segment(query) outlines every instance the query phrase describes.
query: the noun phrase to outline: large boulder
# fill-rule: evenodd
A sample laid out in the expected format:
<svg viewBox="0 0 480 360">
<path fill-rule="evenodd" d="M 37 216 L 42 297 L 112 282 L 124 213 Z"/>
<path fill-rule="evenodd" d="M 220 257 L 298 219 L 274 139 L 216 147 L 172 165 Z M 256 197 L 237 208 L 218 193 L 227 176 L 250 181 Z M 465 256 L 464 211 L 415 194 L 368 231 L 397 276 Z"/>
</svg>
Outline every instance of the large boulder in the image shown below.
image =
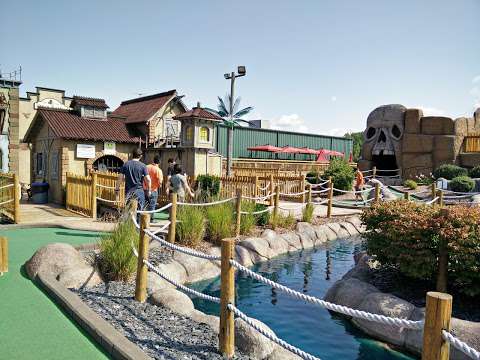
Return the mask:
<svg viewBox="0 0 480 360">
<path fill-rule="evenodd" d="M 273 253 L 277 255 L 284 254 L 282 253 L 287 253 L 289 250 L 289 244 L 273 230 L 269 229 L 267 229 L 263 232 L 261 237 L 267 241 Z"/>
<path fill-rule="evenodd" d="M 353 216 L 346 219 L 346 222 L 348 222 L 355 226 L 355 227 L 359 233 L 363 233 L 366 229 L 366 227 L 362 222 L 360 218 L 356 216 Z"/>
<path fill-rule="evenodd" d="M 283 234 L 280 234 L 280 237 L 288 243 L 289 247 L 289 251 L 301 250 L 303 248 L 302 245 L 300 238 L 296 233 L 290 231 Z"/>
<path fill-rule="evenodd" d="M 451 327 L 451 333 L 465 343 L 476 350 L 480 350 L 480 322 L 475 322 L 452 318 Z M 470 358 L 466 355 L 460 351 L 450 346 L 450 352 L 452 360 L 469 360 Z"/>
<path fill-rule="evenodd" d="M 215 265 L 211 261 L 193 256 L 189 255 L 179 252 L 175 252 L 174 257 L 175 261 L 182 265 L 185 269 L 187 276 L 186 282 L 193 283 L 202 280 L 217 277 L 220 273 L 220 269 Z"/>
<path fill-rule="evenodd" d="M 307 222 L 298 222 L 296 226 L 296 231 L 300 238 L 302 245 L 303 248 L 305 249 L 314 247 L 317 240 L 317 236 L 315 230 L 311 224 Z"/>
<path fill-rule="evenodd" d="M 454 123 L 453 119 L 447 117 L 435 116 L 426 116 L 421 119 L 421 130 L 423 134 L 434 135 L 454 135 Z"/>
<path fill-rule="evenodd" d="M 273 342 L 269 340 L 264 336 L 260 334 L 243 320 L 239 318 L 235 318 L 235 342 L 238 349 L 246 355 L 259 360 L 267 358 L 274 350 L 276 346 Z M 254 323 L 267 332 L 273 335 L 275 335 L 271 329 L 263 323 L 255 319 L 252 319 Z"/>
<path fill-rule="evenodd" d="M 325 296 L 325 300 L 336 304 L 345 306 L 355 308 L 361 303 L 366 296 L 372 293 L 377 293 L 378 289 L 372 285 L 355 278 L 350 278 L 337 281 L 327 292 Z"/>
<path fill-rule="evenodd" d="M 25 267 L 27 274 L 33 280 L 39 272 L 50 276 L 54 278 L 68 269 L 73 268 L 84 268 L 88 265 L 82 255 L 71 245 L 63 243 L 53 243 L 45 246 L 36 251 L 34 255 L 26 262 Z"/>
<path fill-rule="evenodd" d="M 415 306 L 408 302 L 390 294 L 386 294 L 378 292 L 368 294 L 364 297 L 357 309 L 371 313 L 397 318 L 405 319 L 409 319 L 415 308 Z M 353 317 L 353 322 L 362 330 L 371 336 L 399 346 L 404 346 L 407 329 L 400 327 L 380 324 L 379 322 L 365 320 Z"/>
<path fill-rule="evenodd" d="M 68 268 L 64 271 L 58 275 L 58 281 L 64 286 L 68 288 L 72 288 L 77 289 L 87 287 L 92 287 L 97 285 L 101 283 L 102 279 L 99 273 L 92 267 L 87 265 L 80 267 L 74 267 Z"/>
<path fill-rule="evenodd" d="M 355 236 L 359 234 L 359 233 L 354 225 L 349 222 L 342 222 L 340 225 L 347 231 L 350 236 Z"/>
<path fill-rule="evenodd" d="M 326 225 L 336 234 L 337 238 L 345 238 L 350 236 L 348 232 L 339 224 L 341 223 L 327 223 Z"/>
<path fill-rule="evenodd" d="M 195 309 L 188 315 L 188 316 L 195 321 L 199 323 L 202 323 L 208 325 L 215 333 L 219 333 L 220 321 L 219 316 L 209 315 Z"/>
<path fill-rule="evenodd" d="M 274 351 L 265 359 L 270 360 L 298 360 L 302 359 L 302 358 L 296 355 L 280 346 L 276 345 Z"/>
<path fill-rule="evenodd" d="M 191 299 L 186 295 L 180 291 L 172 288 L 165 288 L 155 292 L 150 296 L 149 301 L 155 305 L 162 306 L 169 309 L 175 313 L 187 316 L 191 314 L 195 310 L 194 305 Z"/>
<path fill-rule="evenodd" d="M 320 225 L 315 227 L 316 232 L 319 239 L 324 236 L 326 237 L 327 241 L 337 240 L 337 235 L 330 227 L 325 224 L 324 225 Z"/>
<path fill-rule="evenodd" d="M 264 259 L 257 259 L 261 261 L 270 259 L 276 255 L 272 251 L 268 242 L 264 238 L 250 237 L 252 238 L 247 238 L 239 242 L 238 244 L 250 250 L 255 254 L 259 256 Z"/>
<path fill-rule="evenodd" d="M 253 265 L 254 264 L 251 257 L 250 251 L 246 248 L 242 246 L 236 244 L 235 249 L 235 258 L 238 262 L 244 266 L 248 267 Z"/>
<path fill-rule="evenodd" d="M 182 284 L 186 282 L 187 278 L 187 274 L 185 269 L 182 265 L 175 261 L 170 262 L 165 264 L 163 263 L 157 265 L 158 270 L 164 275 L 177 282 Z M 152 294 L 161 289 L 166 288 L 170 288 L 174 286 L 155 273 L 149 271 L 147 277 L 147 293 Z"/>
</svg>

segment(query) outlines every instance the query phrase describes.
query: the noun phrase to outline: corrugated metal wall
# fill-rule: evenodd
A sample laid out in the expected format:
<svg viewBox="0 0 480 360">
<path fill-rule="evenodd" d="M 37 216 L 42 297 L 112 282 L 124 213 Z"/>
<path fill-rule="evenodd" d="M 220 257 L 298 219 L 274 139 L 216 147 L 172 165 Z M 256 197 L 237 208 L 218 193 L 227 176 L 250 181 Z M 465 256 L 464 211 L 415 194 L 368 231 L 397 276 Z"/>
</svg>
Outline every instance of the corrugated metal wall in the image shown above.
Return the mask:
<svg viewBox="0 0 480 360">
<path fill-rule="evenodd" d="M 257 158 L 274 158 L 274 154 L 266 152 L 251 152 L 246 149 L 249 147 L 267 144 L 282 147 L 282 146 L 305 147 L 313 149 L 318 149 L 323 148 L 343 152 L 348 160 L 353 147 L 352 140 L 344 138 L 330 136 L 298 133 L 265 129 L 260 129 L 241 127 L 236 127 L 234 131 L 234 149 L 233 154 L 234 158 L 250 157 Z M 227 155 L 227 127 L 223 125 L 217 125 L 216 151 L 225 156 Z M 298 154 L 294 156 L 296 160 L 310 160 L 315 159 L 311 156 Z M 294 159 L 293 154 L 278 154 L 278 159 Z"/>
</svg>

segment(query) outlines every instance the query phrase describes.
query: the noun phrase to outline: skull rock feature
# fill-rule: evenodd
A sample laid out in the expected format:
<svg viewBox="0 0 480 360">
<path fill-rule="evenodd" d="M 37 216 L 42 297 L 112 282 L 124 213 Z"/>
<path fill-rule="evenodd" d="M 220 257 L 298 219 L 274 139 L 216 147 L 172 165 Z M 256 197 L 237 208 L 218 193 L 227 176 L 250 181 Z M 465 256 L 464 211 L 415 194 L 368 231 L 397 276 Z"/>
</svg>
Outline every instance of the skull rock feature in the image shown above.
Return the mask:
<svg viewBox="0 0 480 360">
<path fill-rule="evenodd" d="M 375 166 L 379 169 L 386 170 L 391 170 L 401 168 L 402 164 L 402 138 L 404 133 L 405 115 L 407 109 L 403 106 L 398 104 L 392 104 L 390 105 L 384 105 L 377 108 L 370 113 L 367 119 L 367 127 L 364 133 L 364 142 L 362 152 L 363 168 L 370 168 Z"/>
</svg>

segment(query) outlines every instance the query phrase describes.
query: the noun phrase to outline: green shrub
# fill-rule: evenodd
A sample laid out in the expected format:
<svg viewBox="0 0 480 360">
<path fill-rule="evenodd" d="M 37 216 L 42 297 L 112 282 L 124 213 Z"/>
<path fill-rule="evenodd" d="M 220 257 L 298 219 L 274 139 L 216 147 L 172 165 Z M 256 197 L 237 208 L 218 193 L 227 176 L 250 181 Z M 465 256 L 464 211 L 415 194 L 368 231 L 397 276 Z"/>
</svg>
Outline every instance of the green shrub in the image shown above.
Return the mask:
<svg viewBox="0 0 480 360">
<path fill-rule="evenodd" d="M 198 175 L 197 180 L 198 187 L 200 191 L 200 197 L 204 200 L 214 198 L 212 199 L 218 198 L 220 191 L 220 178 L 216 176 L 205 174 L 207 175 Z"/>
<path fill-rule="evenodd" d="M 477 166 L 469 170 L 469 176 L 472 178 L 480 178 L 480 166 Z"/>
<path fill-rule="evenodd" d="M 207 220 L 207 230 L 208 238 L 212 243 L 219 244 L 222 239 L 227 238 L 233 236 L 234 222 L 233 223 L 234 215 L 233 217 L 234 211 L 233 207 L 231 203 L 225 203 L 217 205 L 206 207 L 205 213 Z"/>
<path fill-rule="evenodd" d="M 343 190 L 351 190 L 353 182 L 355 175 L 353 168 L 346 161 L 342 159 L 331 159 L 329 166 L 325 172 L 323 177 L 327 178 L 331 176 L 335 188 Z"/>
<path fill-rule="evenodd" d="M 259 226 L 266 226 L 270 221 L 270 212 L 268 211 L 260 214 L 256 214 L 255 216 L 256 220 L 256 224 Z M 264 210 L 268 207 L 266 205 L 257 203 L 256 205 L 255 203 L 255 212 Z"/>
<path fill-rule="evenodd" d="M 311 171 L 306 174 L 306 179 L 309 183 L 314 184 L 320 183 L 321 182 L 321 178 L 318 172 L 316 171 Z"/>
<path fill-rule="evenodd" d="M 444 164 L 440 166 L 433 172 L 434 179 L 443 178 L 444 178 L 448 180 L 451 180 L 456 177 L 462 176 L 466 176 L 469 174 L 468 173 L 467 169 L 451 164 Z"/>
<path fill-rule="evenodd" d="M 438 272 L 438 256 L 440 243 L 446 245 L 449 258 L 448 265 L 448 276 L 449 286 L 469 296 L 475 296 L 480 294 L 480 274 L 478 270 L 480 266 L 480 207 L 452 206 L 447 209 L 436 206 L 429 206 L 406 201 L 392 201 L 376 204 L 362 213 L 362 220 L 366 225 L 366 231 L 363 236 L 366 240 L 367 250 L 369 254 L 374 256 L 383 266 L 394 268 L 407 277 L 426 280 L 434 282 Z"/>
<path fill-rule="evenodd" d="M 280 228 L 291 229 L 296 224 L 296 220 L 291 211 L 288 215 L 284 215 L 279 212 L 276 216 L 271 216 L 270 219 L 270 223 L 273 229 Z"/>
<path fill-rule="evenodd" d="M 99 257 L 99 268 L 105 280 L 110 281 L 128 281 L 131 276 L 136 272 L 137 260 L 132 251 L 132 241 L 136 249 L 138 249 L 139 236 L 132 219 L 128 218 L 124 221 L 117 223 L 113 232 L 104 235 L 100 238 L 99 245 L 100 250 Z"/>
<path fill-rule="evenodd" d="M 314 205 L 308 202 L 302 211 L 302 221 L 311 223 L 313 219 Z"/>
<path fill-rule="evenodd" d="M 242 200 L 241 209 L 243 212 L 247 212 L 249 214 L 242 214 L 241 216 L 240 231 L 241 234 L 250 234 L 253 228 L 255 227 L 256 223 L 256 217 L 252 213 L 256 211 L 255 208 L 256 210 L 255 202 L 247 200 Z"/>
<path fill-rule="evenodd" d="M 409 179 L 404 182 L 404 187 L 408 188 L 412 190 L 416 189 L 418 185 L 417 184 L 414 180 Z"/>
<path fill-rule="evenodd" d="M 475 187 L 475 181 L 469 177 L 467 176 L 458 176 L 460 177 L 456 177 L 449 182 L 449 186 L 451 190 L 458 192 L 468 192 L 472 191 Z"/>
<path fill-rule="evenodd" d="M 196 247 L 203 239 L 206 231 L 205 218 L 203 211 L 200 207 L 192 206 L 183 206 L 179 208 L 177 215 L 178 222 L 176 225 L 176 241 L 182 245 Z"/>
</svg>

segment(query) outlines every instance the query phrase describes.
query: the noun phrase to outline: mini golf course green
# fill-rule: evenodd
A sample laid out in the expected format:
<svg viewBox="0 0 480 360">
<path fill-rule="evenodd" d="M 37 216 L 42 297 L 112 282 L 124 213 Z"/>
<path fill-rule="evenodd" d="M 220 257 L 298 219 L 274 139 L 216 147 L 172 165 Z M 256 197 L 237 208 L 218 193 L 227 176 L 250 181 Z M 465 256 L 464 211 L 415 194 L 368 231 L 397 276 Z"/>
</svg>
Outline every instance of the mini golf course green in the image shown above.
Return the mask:
<svg viewBox="0 0 480 360">
<path fill-rule="evenodd" d="M 22 267 L 37 249 L 49 243 L 60 242 L 76 245 L 96 241 L 98 233 L 57 228 L 30 228 L 28 229 L 0 230 L 0 236 L 7 236 L 9 245 L 9 272 L 0 277 L 0 359 L 67 359 L 72 360 L 109 359 L 102 349 L 70 319 L 63 312 L 49 297 L 28 278 Z"/>
</svg>

